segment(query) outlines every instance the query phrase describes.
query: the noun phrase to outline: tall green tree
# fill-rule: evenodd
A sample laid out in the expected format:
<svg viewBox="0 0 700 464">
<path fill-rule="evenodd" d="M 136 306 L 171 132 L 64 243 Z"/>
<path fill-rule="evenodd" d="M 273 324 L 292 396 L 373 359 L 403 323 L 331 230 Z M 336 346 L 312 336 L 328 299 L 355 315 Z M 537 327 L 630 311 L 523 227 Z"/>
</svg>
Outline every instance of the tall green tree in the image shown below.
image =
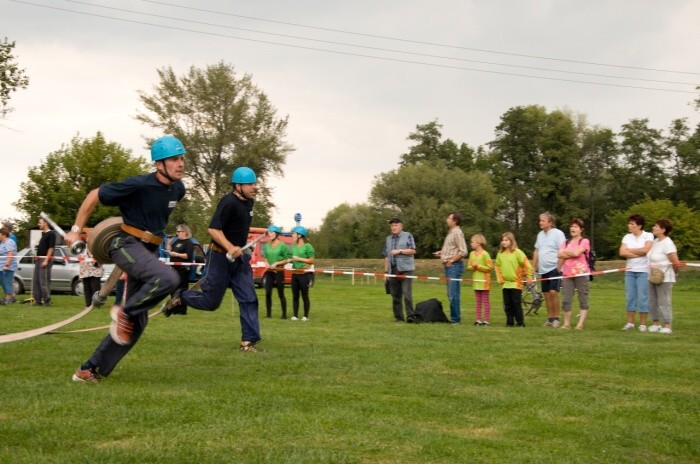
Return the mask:
<svg viewBox="0 0 700 464">
<path fill-rule="evenodd" d="M 670 126 L 668 135 L 665 139 L 666 148 L 669 153 L 669 163 L 668 167 L 670 182 L 668 195 L 672 201 L 695 205 L 700 204 L 700 124 L 692 135 L 686 119 L 675 119 Z"/>
<path fill-rule="evenodd" d="M 202 69 L 191 67 L 186 74 L 178 77 L 170 66 L 158 70 L 159 81 L 152 93 L 138 92 L 146 111 L 137 114 L 136 118 L 149 126 L 178 137 L 186 147 L 186 181 L 193 214 L 204 217 L 210 216 L 218 201 L 230 188 L 231 174 L 237 166 L 250 166 L 258 176 L 258 192 L 254 214 L 254 225 L 265 226 L 270 223 L 271 191 L 265 180 L 272 175 L 282 175 L 287 155 L 294 150 L 285 140 L 289 117 L 279 117 L 266 94 L 253 84 L 251 75 L 238 76 L 232 66 L 221 62 Z M 191 222 L 196 221 L 190 214 Z"/>
<path fill-rule="evenodd" d="M 441 124 L 436 120 L 428 123 L 416 126 L 416 131 L 412 133 L 406 138 L 414 143 L 406 154 L 401 155 L 401 161 L 398 163 L 403 166 L 426 162 L 433 162 L 442 161 L 449 168 L 453 168 L 465 170 L 473 169 L 475 151 L 464 143 L 459 145 L 450 139 L 442 140 Z"/>
<path fill-rule="evenodd" d="M 667 195 L 668 185 L 668 178 L 663 167 L 668 163 L 670 155 L 665 143 L 662 131 L 649 126 L 649 119 L 643 119 L 633 119 L 623 125 L 619 135 L 620 140 L 619 145 L 620 150 L 618 160 L 612 172 L 615 181 L 611 187 L 610 195 L 618 205 L 631 205 L 644 198 L 659 199 Z"/>
<path fill-rule="evenodd" d="M 131 151 L 114 142 L 107 142 L 102 133 L 98 132 L 94 137 L 84 139 L 76 135 L 68 144 L 49 154 L 39 166 L 31 167 L 27 175 L 28 180 L 20 184 L 20 199 L 12 205 L 26 215 L 30 225 L 34 225 L 41 211 L 47 212 L 57 224 L 71 225 L 76 213 L 88 192 L 104 183 L 111 182 L 130 176 L 149 172 L 150 166 L 142 157 L 133 157 Z M 92 226 L 104 219 L 119 214 L 118 209 L 99 204 L 91 217 L 88 226 Z"/>
<path fill-rule="evenodd" d="M 16 43 L 8 41 L 6 36 L 0 43 L 0 119 L 4 119 L 13 109 L 9 105 L 11 93 L 28 86 L 29 80 L 25 70 L 20 68 L 13 53 Z"/>
</svg>

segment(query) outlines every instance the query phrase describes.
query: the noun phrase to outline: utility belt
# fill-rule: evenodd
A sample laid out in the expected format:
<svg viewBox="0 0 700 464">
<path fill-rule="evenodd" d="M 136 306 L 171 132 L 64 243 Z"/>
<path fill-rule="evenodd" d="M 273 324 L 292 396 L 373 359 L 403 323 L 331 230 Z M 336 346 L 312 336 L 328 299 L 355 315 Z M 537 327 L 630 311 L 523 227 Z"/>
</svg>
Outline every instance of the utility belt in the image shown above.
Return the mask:
<svg viewBox="0 0 700 464">
<path fill-rule="evenodd" d="M 217 242 L 212 241 L 211 243 L 210 241 L 210 249 L 215 252 L 223 254 L 227 254 L 227 250 L 216 243 Z"/>
<path fill-rule="evenodd" d="M 128 234 L 141 240 L 142 242 L 154 245 L 159 245 L 163 242 L 163 238 L 155 235 L 148 231 L 144 231 L 129 225 L 125 224 L 121 224 L 121 230 Z"/>
<path fill-rule="evenodd" d="M 210 244 L 210 248 L 212 251 L 226 255 L 228 252 L 225 248 L 221 246 L 217 243 L 211 240 Z M 253 252 L 249 249 L 245 249 L 247 250 L 243 250 L 242 254 L 250 254 Z"/>
</svg>

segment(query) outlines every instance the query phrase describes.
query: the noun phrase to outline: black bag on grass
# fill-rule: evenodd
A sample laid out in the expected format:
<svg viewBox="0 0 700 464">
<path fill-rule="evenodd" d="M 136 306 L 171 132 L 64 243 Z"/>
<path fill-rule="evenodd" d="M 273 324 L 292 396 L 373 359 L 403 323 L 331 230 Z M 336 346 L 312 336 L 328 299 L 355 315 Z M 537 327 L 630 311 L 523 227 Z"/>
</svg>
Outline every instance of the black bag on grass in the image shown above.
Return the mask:
<svg viewBox="0 0 700 464">
<path fill-rule="evenodd" d="M 434 298 L 418 303 L 415 307 L 416 319 L 422 322 L 443 322 L 445 323 L 450 322 L 443 311 L 442 302 Z"/>
</svg>

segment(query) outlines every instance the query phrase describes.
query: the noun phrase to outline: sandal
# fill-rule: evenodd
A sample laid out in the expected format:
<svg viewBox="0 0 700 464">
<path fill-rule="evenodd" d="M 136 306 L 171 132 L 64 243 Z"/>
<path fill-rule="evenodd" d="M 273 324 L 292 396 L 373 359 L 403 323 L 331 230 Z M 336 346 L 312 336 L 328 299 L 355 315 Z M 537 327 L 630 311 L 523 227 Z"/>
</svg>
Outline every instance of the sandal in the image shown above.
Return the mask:
<svg viewBox="0 0 700 464">
<path fill-rule="evenodd" d="M 258 352 L 259 350 L 260 349 L 256 348 L 254 344 L 250 342 L 241 342 L 240 349 L 241 351 L 245 351 Z"/>
</svg>

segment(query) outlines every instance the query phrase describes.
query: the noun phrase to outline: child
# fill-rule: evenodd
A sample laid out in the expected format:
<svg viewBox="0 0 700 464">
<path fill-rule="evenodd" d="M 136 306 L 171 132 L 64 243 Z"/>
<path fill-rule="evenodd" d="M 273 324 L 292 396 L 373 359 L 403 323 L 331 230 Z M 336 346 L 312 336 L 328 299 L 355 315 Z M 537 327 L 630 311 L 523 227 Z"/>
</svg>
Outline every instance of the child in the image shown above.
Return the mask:
<svg viewBox="0 0 700 464">
<path fill-rule="evenodd" d="M 471 237 L 471 246 L 472 250 L 469 255 L 468 262 L 468 268 L 472 273 L 476 304 L 476 317 L 475 326 L 489 326 L 490 322 L 490 304 L 489 295 L 491 279 L 491 271 L 493 268 L 493 263 L 489 253 L 484 248 L 486 244 L 486 238 L 481 234 L 476 234 Z M 482 307 L 483 309 L 483 320 L 482 317 Z"/>
<path fill-rule="evenodd" d="M 506 325 L 510 327 L 516 325 L 521 327 L 525 327 L 522 308 L 522 296 L 523 280 L 526 279 L 527 283 L 531 283 L 533 275 L 533 268 L 525 253 L 518 249 L 514 235 L 510 232 L 507 232 L 502 235 L 501 246 L 496 258 L 495 268 L 498 281 L 503 287 L 503 300 L 507 321 Z"/>
</svg>

